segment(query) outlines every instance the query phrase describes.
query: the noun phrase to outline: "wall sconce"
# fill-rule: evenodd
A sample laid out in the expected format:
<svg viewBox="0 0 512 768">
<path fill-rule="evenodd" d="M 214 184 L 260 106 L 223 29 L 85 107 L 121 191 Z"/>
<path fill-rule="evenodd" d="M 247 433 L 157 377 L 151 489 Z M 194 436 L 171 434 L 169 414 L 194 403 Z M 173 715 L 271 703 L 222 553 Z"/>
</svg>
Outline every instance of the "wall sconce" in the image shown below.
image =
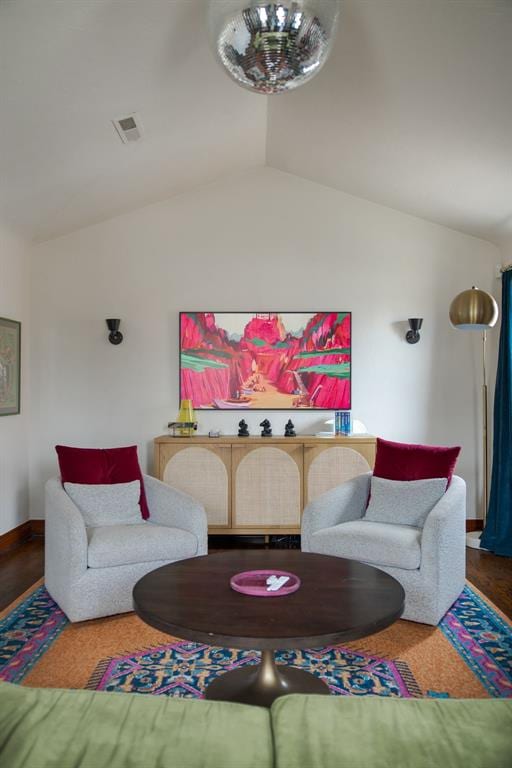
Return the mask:
<svg viewBox="0 0 512 768">
<path fill-rule="evenodd" d="M 420 335 L 419 331 L 422 327 L 423 319 L 421 318 L 409 318 L 408 321 L 410 329 L 406 334 L 406 341 L 410 344 L 416 344 L 420 339 Z"/>
<path fill-rule="evenodd" d="M 108 338 L 111 344 L 116 345 L 120 344 L 123 339 L 123 334 L 119 330 L 120 323 L 120 319 L 106 319 L 106 323 L 108 328 L 110 332 Z"/>
</svg>

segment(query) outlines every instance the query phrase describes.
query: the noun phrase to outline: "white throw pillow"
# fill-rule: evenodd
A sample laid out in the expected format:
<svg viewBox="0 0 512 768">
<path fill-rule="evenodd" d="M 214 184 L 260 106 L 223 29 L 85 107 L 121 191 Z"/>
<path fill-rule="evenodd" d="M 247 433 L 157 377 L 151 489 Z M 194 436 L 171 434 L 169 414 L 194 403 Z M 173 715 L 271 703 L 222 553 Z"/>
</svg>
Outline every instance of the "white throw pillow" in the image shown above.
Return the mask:
<svg viewBox="0 0 512 768">
<path fill-rule="evenodd" d="M 140 481 L 136 480 L 131 482 L 110 484 L 82 484 L 66 482 L 64 486 L 65 490 L 82 514 L 86 527 L 94 527 L 125 524 L 138 524 L 143 522 L 139 503 L 140 493 Z"/>
<path fill-rule="evenodd" d="M 386 479 L 373 476 L 371 480 L 371 495 L 369 504 L 363 519 L 372 522 L 401 524 L 422 528 L 429 513 L 445 493 L 447 485 L 447 477 L 410 481 L 399 481 Z"/>
</svg>

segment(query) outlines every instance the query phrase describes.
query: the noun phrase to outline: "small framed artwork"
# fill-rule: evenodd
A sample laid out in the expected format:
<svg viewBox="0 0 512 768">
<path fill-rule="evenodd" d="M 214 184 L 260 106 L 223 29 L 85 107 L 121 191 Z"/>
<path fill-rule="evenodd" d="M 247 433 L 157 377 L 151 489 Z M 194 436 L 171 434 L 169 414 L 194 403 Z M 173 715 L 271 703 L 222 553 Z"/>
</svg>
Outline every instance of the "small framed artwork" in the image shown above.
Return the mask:
<svg viewBox="0 0 512 768">
<path fill-rule="evenodd" d="M 21 343 L 21 322 L 0 317 L 0 416 L 11 415 L 20 413 Z"/>
</svg>

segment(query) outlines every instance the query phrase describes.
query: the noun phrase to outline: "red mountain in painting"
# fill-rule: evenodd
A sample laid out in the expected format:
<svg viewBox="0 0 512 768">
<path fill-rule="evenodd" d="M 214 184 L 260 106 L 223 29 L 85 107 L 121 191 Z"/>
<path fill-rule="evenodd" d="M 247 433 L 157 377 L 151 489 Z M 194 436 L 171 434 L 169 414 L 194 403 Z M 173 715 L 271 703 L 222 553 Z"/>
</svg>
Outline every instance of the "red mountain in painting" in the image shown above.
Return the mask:
<svg viewBox="0 0 512 768">
<path fill-rule="evenodd" d="M 192 399 L 195 408 L 233 408 L 282 409 L 293 408 L 350 409 L 351 317 L 349 313 L 334 312 L 309 314 L 304 327 L 297 331 L 294 327 L 295 316 L 291 313 L 235 313 L 182 313 L 180 317 L 181 359 L 181 397 Z M 292 324 L 293 331 L 286 330 L 286 321 Z"/>
<path fill-rule="evenodd" d="M 286 333 L 284 327 L 277 314 L 271 313 L 260 313 L 255 316 L 249 321 L 244 330 L 243 340 L 247 342 L 256 339 L 262 340 L 267 342 L 270 347 L 285 339 Z"/>
</svg>

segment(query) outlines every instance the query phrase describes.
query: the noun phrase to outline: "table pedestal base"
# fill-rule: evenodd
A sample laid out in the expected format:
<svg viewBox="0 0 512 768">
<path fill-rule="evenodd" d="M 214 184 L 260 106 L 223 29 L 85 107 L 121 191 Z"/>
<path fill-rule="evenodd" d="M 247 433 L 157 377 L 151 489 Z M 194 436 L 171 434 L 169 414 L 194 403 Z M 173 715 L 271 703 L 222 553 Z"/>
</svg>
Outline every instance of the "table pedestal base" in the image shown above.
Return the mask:
<svg viewBox="0 0 512 768">
<path fill-rule="evenodd" d="M 209 700 L 221 700 L 270 707 L 274 700 L 280 696 L 293 693 L 309 693 L 330 695 L 329 688 L 321 679 L 309 673 L 299 669 L 282 665 L 276 665 L 273 650 L 263 650 L 260 665 L 249 665 L 224 673 L 209 685 L 205 693 L 205 698 Z"/>
</svg>

